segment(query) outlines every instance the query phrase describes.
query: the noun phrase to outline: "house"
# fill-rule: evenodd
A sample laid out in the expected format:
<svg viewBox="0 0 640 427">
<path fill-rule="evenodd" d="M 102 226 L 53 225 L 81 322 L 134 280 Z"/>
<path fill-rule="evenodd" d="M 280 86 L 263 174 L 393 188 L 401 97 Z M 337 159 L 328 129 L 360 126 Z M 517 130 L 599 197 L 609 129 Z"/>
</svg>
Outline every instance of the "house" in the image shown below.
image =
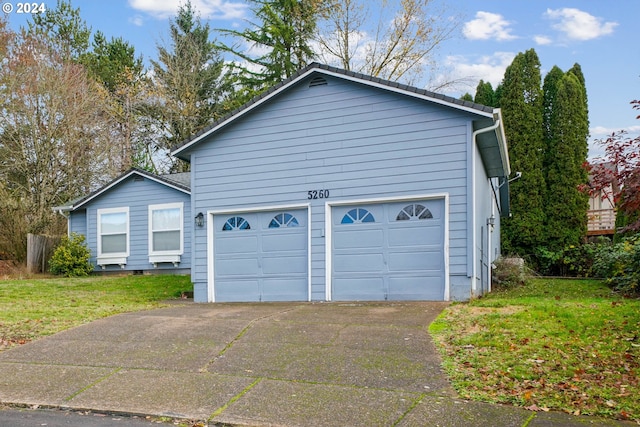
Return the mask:
<svg viewBox="0 0 640 427">
<path fill-rule="evenodd" d="M 612 236 L 615 232 L 615 228 L 616 214 L 614 198 L 616 194 L 620 191 L 619 186 L 614 176 L 615 172 L 615 164 L 611 162 L 606 162 L 602 163 L 596 163 L 591 165 L 591 171 L 589 179 L 591 188 L 589 202 L 589 209 L 587 213 L 587 236 Z M 600 174 L 608 177 L 607 184 L 601 188 L 593 183 L 593 174 L 600 171 Z"/>
<path fill-rule="evenodd" d="M 200 225 L 192 225 L 191 268 L 195 302 L 251 301 L 447 300 L 466 300 L 490 290 L 492 262 L 500 255 L 500 217 L 509 215 L 508 192 L 509 161 L 500 110 L 320 64 L 313 63 L 174 149 L 171 154 L 191 163 L 191 215 Z M 72 227 L 92 233 L 91 243 L 96 245 L 96 211 L 117 194 L 113 187 L 100 197 L 82 202 L 89 223 Z M 132 247 L 128 264 L 147 261 L 134 251 L 147 252 L 147 246 Z M 116 192 L 128 201 L 137 200 L 129 192 L 131 177 Z M 148 228 L 142 217 L 141 234 Z M 131 230 L 135 225 L 131 209 Z M 189 211 L 185 200 L 183 213 Z"/>
<path fill-rule="evenodd" d="M 83 234 L 92 255 L 91 261 L 97 271 L 118 271 L 141 272 L 153 270 L 157 272 L 188 273 L 191 267 L 191 235 L 192 229 L 190 181 L 189 173 L 159 176 L 139 169 L 132 169 L 96 191 L 67 205 L 53 208 L 67 217 L 69 233 Z"/>
</svg>

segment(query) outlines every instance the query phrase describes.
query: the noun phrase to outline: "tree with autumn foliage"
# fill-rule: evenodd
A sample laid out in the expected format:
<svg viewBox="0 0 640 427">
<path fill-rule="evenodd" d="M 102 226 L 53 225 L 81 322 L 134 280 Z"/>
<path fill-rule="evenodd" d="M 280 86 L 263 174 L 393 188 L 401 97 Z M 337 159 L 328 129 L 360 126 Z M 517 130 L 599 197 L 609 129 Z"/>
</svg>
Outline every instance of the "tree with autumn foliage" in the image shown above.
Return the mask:
<svg viewBox="0 0 640 427">
<path fill-rule="evenodd" d="M 604 148 L 605 155 L 597 158 L 593 165 L 586 165 L 591 174 L 591 191 L 598 192 L 611 186 L 613 190 L 613 198 L 617 209 L 616 222 L 617 232 L 622 234 L 640 232 L 640 136 L 632 137 L 625 131 L 613 132 L 607 139 L 597 139 L 596 143 Z M 640 110 L 640 100 L 631 101 L 632 109 Z M 613 167 L 598 167 L 604 163 L 610 163 Z M 640 115 L 636 118 L 640 119 Z"/>
<path fill-rule="evenodd" d="M 53 212 L 51 208 L 65 203 L 81 194 L 87 194 L 113 177 L 113 154 L 112 121 L 104 113 L 107 101 L 103 90 L 88 74 L 83 66 L 68 58 L 68 51 L 39 31 L 12 32 L 4 24 L 0 24 L 0 97 L 0 242 L 0 250 L 9 253 L 15 260 L 23 260 L 26 253 L 26 234 L 63 234 L 66 224 L 63 218 Z"/>
</svg>

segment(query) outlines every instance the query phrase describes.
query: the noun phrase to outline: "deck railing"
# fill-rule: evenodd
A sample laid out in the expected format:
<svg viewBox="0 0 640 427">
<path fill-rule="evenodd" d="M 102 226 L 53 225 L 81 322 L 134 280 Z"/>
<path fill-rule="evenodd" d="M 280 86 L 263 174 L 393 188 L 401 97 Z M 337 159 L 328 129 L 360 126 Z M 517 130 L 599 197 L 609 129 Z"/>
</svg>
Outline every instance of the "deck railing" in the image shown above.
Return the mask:
<svg viewBox="0 0 640 427">
<path fill-rule="evenodd" d="M 615 229 L 615 211 L 612 209 L 602 209 L 598 210 L 589 210 L 588 212 L 587 235 L 598 235 L 613 234 Z"/>
</svg>

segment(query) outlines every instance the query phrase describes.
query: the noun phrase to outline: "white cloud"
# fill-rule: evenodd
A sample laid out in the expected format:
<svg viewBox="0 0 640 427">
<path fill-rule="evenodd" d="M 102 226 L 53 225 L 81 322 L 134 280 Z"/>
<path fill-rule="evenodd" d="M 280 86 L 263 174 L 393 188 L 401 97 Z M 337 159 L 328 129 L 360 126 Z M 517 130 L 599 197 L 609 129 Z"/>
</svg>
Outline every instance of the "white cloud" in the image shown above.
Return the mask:
<svg viewBox="0 0 640 427">
<path fill-rule="evenodd" d="M 540 46 L 547 45 L 548 45 L 552 43 L 552 39 L 550 37 L 542 35 L 536 35 L 535 37 L 534 35 L 534 40 L 537 45 L 542 45 Z"/>
<path fill-rule="evenodd" d="M 466 38 L 472 40 L 492 40 L 503 41 L 515 39 L 517 37 L 511 34 L 510 22 L 504 19 L 503 15 L 481 11 L 477 11 L 475 19 L 465 23 L 462 31 Z"/>
<path fill-rule="evenodd" d="M 508 52 L 496 52 L 489 56 L 484 56 L 472 61 L 470 58 L 462 56 L 451 56 L 447 58 L 448 68 L 451 70 L 446 77 L 451 80 L 468 81 L 469 90 L 474 90 L 480 80 L 491 83 L 494 89 L 503 79 L 505 70 L 511 63 L 516 53 Z"/>
<path fill-rule="evenodd" d="M 565 8 L 561 9 L 547 9 L 545 16 L 555 22 L 552 27 L 565 35 L 570 40 L 584 41 L 598 38 L 613 33 L 614 29 L 618 24 L 617 22 L 603 22 L 602 18 L 596 17 L 586 12 L 573 8 Z"/>
<path fill-rule="evenodd" d="M 137 26 L 143 26 L 144 24 L 144 18 L 140 15 L 136 15 L 134 16 L 129 18 L 129 22 L 134 25 Z"/>
<path fill-rule="evenodd" d="M 192 4 L 195 10 L 205 19 L 216 19 L 231 20 L 244 18 L 249 5 L 242 1 L 237 2 L 222 0 L 192 0 Z M 159 19 L 164 19 L 175 15 L 181 3 L 174 0 L 129 0 L 129 5 L 136 10 L 147 13 Z"/>
<path fill-rule="evenodd" d="M 590 129 L 590 133 L 592 138 L 600 139 L 605 138 L 609 136 L 613 133 L 618 133 L 622 131 L 626 131 L 630 137 L 635 137 L 640 131 L 640 125 L 634 125 L 632 126 L 622 127 L 618 128 L 614 128 L 602 126 L 595 126 Z"/>
</svg>

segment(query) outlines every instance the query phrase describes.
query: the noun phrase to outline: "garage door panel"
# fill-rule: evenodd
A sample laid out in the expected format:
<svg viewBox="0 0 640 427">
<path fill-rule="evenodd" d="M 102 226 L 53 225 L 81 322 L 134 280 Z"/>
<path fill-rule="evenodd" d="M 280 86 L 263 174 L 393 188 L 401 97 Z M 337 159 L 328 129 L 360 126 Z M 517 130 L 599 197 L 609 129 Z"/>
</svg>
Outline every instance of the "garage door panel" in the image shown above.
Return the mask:
<svg viewBox="0 0 640 427">
<path fill-rule="evenodd" d="M 443 298 L 440 284 L 443 279 L 442 275 L 433 276 L 419 275 L 413 275 L 410 277 L 393 277 L 389 279 L 389 287 L 388 300 L 438 300 Z"/>
<path fill-rule="evenodd" d="M 240 231 L 230 236 L 225 236 L 217 239 L 215 249 L 217 254 L 221 255 L 228 254 L 251 253 L 255 253 L 258 243 L 257 235 L 243 235 L 247 231 Z M 226 234 L 226 232 L 222 232 L 220 233 Z"/>
<path fill-rule="evenodd" d="M 335 231 L 333 238 L 334 242 L 333 241 L 334 248 L 338 250 L 343 249 L 354 249 L 374 247 L 381 247 L 384 242 L 384 235 L 382 229 L 375 229 L 353 230 L 351 225 Z"/>
<path fill-rule="evenodd" d="M 258 260 L 254 258 L 243 258 L 239 257 L 231 258 L 226 258 L 219 257 L 215 264 L 215 271 L 218 276 L 245 276 L 257 274 L 259 270 Z"/>
<path fill-rule="evenodd" d="M 334 286 L 335 290 L 332 298 L 339 301 L 352 300 L 385 300 L 385 293 L 383 279 L 382 277 L 373 277 L 367 278 L 359 277 L 354 277 L 350 278 L 342 278 L 334 280 Z"/>
<path fill-rule="evenodd" d="M 265 252 L 290 251 L 307 251 L 307 237 L 306 232 L 300 233 L 275 233 L 267 230 L 262 237 L 262 250 Z"/>
<path fill-rule="evenodd" d="M 308 290 L 307 280 L 305 276 L 300 278 L 278 279 L 264 279 L 262 282 L 262 301 L 305 301 Z"/>
<path fill-rule="evenodd" d="M 216 302 L 254 302 L 259 301 L 259 284 L 257 280 L 245 280 L 236 279 L 232 280 L 222 280 L 216 281 Z"/>
<path fill-rule="evenodd" d="M 384 268 L 384 256 L 380 253 L 372 253 L 370 254 L 343 254 L 335 258 L 334 263 L 334 268 L 336 272 L 361 272 L 365 273 L 370 272 L 381 272 Z"/>
<path fill-rule="evenodd" d="M 419 224 L 408 227 L 402 228 L 393 227 L 389 229 L 389 247 L 405 247 L 409 245 L 421 246 L 426 245 L 435 245 L 440 246 L 443 240 L 442 227 L 437 224 L 421 226 Z"/>
<path fill-rule="evenodd" d="M 279 274 L 283 275 L 299 273 L 303 274 L 307 272 L 307 258 L 303 256 L 272 257 L 271 257 L 265 256 L 262 260 L 262 274 Z"/>
<path fill-rule="evenodd" d="M 421 250 L 423 251 L 399 252 L 393 253 L 389 255 L 389 271 L 441 271 L 443 266 L 442 263 L 442 253 L 439 251 L 431 251 Z"/>
</svg>

